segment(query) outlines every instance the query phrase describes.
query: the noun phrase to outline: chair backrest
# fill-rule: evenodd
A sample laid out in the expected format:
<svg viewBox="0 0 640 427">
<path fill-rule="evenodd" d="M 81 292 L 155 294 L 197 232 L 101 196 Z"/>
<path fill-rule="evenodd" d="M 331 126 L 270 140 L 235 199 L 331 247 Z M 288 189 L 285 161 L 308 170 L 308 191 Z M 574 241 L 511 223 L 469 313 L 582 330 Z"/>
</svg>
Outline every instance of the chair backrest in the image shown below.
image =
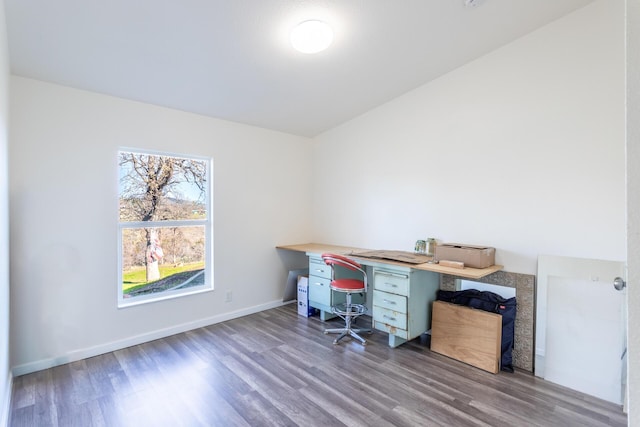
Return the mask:
<svg viewBox="0 0 640 427">
<path fill-rule="evenodd" d="M 367 276 L 365 271 L 361 264 L 353 260 L 342 255 L 335 254 L 331 253 L 325 253 L 321 255 L 326 265 L 327 263 L 332 269 L 332 279 L 335 279 L 335 271 L 334 266 L 340 266 L 346 268 L 353 271 L 358 271 L 362 273 L 363 277 L 364 288 L 366 289 L 367 285 Z"/>
<path fill-rule="evenodd" d="M 339 265 L 354 271 L 361 271 L 363 270 L 361 265 L 355 261 L 344 256 L 336 254 L 329 253 L 325 253 L 321 255 L 325 263 L 330 266 Z"/>
</svg>

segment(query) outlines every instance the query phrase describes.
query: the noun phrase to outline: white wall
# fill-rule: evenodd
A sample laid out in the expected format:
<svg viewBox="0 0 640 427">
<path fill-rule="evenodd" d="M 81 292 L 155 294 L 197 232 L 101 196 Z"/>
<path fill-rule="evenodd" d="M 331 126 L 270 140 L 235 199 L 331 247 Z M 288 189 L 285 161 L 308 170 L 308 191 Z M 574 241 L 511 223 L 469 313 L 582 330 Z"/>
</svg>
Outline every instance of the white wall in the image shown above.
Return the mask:
<svg viewBox="0 0 640 427">
<path fill-rule="evenodd" d="M 10 168 L 11 257 L 11 345 L 14 374 L 20 374 L 168 334 L 281 304 L 288 267 L 299 267 L 296 259 L 276 251 L 275 245 L 310 240 L 310 139 L 303 138 L 12 76 Z M 215 291 L 123 309 L 116 308 L 117 298 L 117 149 L 122 146 L 143 148 L 214 157 L 214 211 Z M 233 290 L 233 302 L 224 303 L 226 290 Z"/>
<path fill-rule="evenodd" d="M 640 324 L 640 260 L 638 256 L 640 252 L 640 183 L 640 124 L 640 0 L 627 0 L 627 7 L 627 147 L 627 209 L 628 281 L 628 347 L 629 425 L 640 426 L 640 328 L 636 326 Z"/>
<path fill-rule="evenodd" d="M 11 81 L 11 186 L 12 278 L 11 351 L 16 372 L 22 373 L 217 320 L 278 303 L 286 269 L 299 265 L 300 258 L 272 250 L 275 244 L 311 241 L 374 247 L 411 249 L 416 238 L 435 237 L 443 240 L 496 245 L 499 261 L 509 271 L 535 273 L 537 253 L 617 259 L 625 259 L 624 131 L 622 14 L 619 1 L 602 0 L 317 138 L 313 154 L 306 139 L 14 77 Z M 214 156 L 216 292 L 119 310 L 116 306 L 116 150 L 120 145 Z M 630 421 L 635 420 L 640 392 L 640 375 L 630 366 Z M 6 260 L 6 233 L 2 231 L 5 188 L 0 175 L 0 260 Z M 640 302 L 630 261 L 630 326 Z M 630 364 L 637 363 L 639 332 L 630 327 Z M 638 229 L 630 224 L 629 254 L 639 251 Z M 640 133 L 636 122 L 629 124 L 629 150 Z M 0 354 L 0 387 L 9 382 L 3 368 L 6 355 Z M 629 193 L 638 192 L 639 180 L 629 177 Z M 2 143 L 7 143 L 0 128 L 0 161 L 6 161 Z M 223 303 L 226 289 L 234 291 L 233 303 Z M 640 105 L 637 85 L 628 98 Z M 0 292 L 7 291 L 6 277 L 0 276 Z M 630 199 L 629 216 L 640 207 Z M 0 64 L 7 68 L 6 52 L 1 52 Z M 638 33 L 638 19 L 628 19 Z M 314 227 L 305 221 L 314 213 Z M 629 70 L 638 73 L 638 65 L 629 65 Z M 0 306 L 0 319 L 9 308 Z M 315 158 L 312 180 L 310 157 Z M 6 122 L 6 108 L 0 116 Z"/>
<path fill-rule="evenodd" d="M 9 211 L 8 202 L 9 189 L 7 168 L 8 164 L 8 132 L 9 110 L 9 66 L 6 27 L 4 0 L 0 0 L 0 425 L 5 425 L 8 418 L 11 385 L 9 341 L 9 222 L 8 215 Z"/>
<path fill-rule="evenodd" d="M 600 0 L 582 9 L 316 138 L 314 157 L 314 231 L 316 240 L 364 247 L 412 250 L 416 238 L 434 237 L 443 241 L 496 246 L 497 260 L 507 271 L 535 274 L 538 253 L 618 260 L 625 260 L 624 1 Z"/>
</svg>

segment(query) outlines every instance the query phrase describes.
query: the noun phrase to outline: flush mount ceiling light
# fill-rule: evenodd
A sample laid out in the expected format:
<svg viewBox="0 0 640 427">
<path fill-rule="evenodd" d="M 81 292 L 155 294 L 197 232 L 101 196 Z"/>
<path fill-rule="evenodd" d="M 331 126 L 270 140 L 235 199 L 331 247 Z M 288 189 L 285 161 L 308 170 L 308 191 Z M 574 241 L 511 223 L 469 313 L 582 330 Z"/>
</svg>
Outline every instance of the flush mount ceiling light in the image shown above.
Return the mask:
<svg viewBox="0 0 640 427">
<path fill-rule="evenodd" d="M 476 7 L 482 4 L 483 2 L 483 0 L 465 0 L 464 2 L 465 6 L 470 7 Z"/>
<path fill-rule="evenodd" d="M 300 23 L 291 30 L 290 37 L 290 41 L 293 48 L 303 53 L 311 54 L 319 52 L 329 47 L 333 40 L 333 30 L 327 23 L 316 20 L 309 20 Z"/>
</svg>

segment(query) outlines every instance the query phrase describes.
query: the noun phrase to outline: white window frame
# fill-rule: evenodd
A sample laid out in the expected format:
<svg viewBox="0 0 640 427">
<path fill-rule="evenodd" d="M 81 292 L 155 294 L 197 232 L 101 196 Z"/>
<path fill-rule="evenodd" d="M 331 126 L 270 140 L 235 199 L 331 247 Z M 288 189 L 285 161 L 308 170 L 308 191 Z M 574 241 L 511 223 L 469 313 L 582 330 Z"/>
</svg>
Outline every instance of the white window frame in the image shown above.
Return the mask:
<svg viewBox="0 0 640 427">
<path fill-rule="evenodd" d="M 118 151 L 116 162 L 116 168 L 118 172 L 118 202 L 116 210 L 118 227 L 117 238 L 118 247 L 117 252 L 118 259 L 117 304 L 118 308 L 123 308 L 207 292 L 214 291 L 213 269 L 213 205 L 212 201 L 213 179 L 213 158 L 194 155 L 189 155 L 135 148 L 121 147 Z M 119 184 L 120 172 L 119 158 L 121 152 L 197 160 L 206 162 L 207 178 L 204 203 L 207 211 L 206 219 L 200 220 L 175 220 L 153 221 L 121 221 L 119 212 L 120 206 L 120 188 Z M 180 289 L 163 291 L 157 294 L 143 295 L 124 299 L 123 288 L 123 263 L 122 238 L 124 229 L 189 227 L 190 226 L 204 226 L 205 230 L 205 280 L 203 285 Z"/>
</svg>

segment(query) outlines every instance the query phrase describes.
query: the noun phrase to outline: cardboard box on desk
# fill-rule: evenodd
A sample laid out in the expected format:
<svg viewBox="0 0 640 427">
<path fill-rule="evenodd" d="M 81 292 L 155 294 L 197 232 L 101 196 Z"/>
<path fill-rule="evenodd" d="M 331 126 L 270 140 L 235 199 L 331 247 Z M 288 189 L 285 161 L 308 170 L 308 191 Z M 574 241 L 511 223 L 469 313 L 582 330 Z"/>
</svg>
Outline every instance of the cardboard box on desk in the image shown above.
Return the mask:
<svg viewBox="0 0 640 427">
<path fill-rule="evenodd" d="M 469 245 L 454 243 L 445 243 L 436 246 L 435 253 L 435 259 L 439 261 L 445 260 L 450 261 L 463 262 L 465 267 L 480 268 L 484 268 L 489 267 L 495 264 L 495 248 L 485 246 Z"/>
</svg>

